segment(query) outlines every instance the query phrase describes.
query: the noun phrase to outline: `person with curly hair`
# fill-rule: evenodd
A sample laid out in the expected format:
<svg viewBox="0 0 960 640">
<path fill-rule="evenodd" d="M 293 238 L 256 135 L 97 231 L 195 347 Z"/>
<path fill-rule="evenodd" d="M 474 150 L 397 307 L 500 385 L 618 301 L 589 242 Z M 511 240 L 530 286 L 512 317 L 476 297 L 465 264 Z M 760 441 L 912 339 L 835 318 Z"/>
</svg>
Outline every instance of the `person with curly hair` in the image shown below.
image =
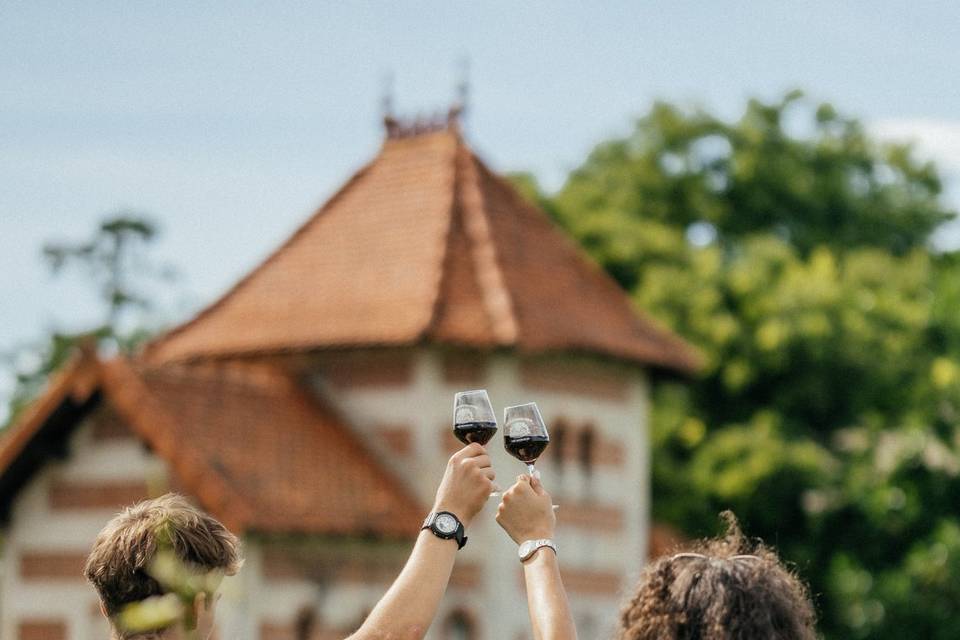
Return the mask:
<svg viewBox="0 0 960 640">
<path fill-rule="evenodd" d="M 617 640 L 816 640 L 815 615 L 807 590 L 801 580 L 781 562 L 776 553 L 759 541 L 745 538 L 734 515 L 727 510 L 720 515 L 726 521 L 726 533 L 720 537 L 699 542 L 691 549 L 654 560 L 644 570 L 632 596 L 621 612 Z M 540 543 L 552 539 L 555 525 L 551 498 L 536 478 L 522 476 L 504 495 L 496 519 L 518 545 L 536 539 L 537 549 L 523 562 L 534 640 L 574 640 L 576 632 L 558 569 L 555 546 Z"/>
</svg>

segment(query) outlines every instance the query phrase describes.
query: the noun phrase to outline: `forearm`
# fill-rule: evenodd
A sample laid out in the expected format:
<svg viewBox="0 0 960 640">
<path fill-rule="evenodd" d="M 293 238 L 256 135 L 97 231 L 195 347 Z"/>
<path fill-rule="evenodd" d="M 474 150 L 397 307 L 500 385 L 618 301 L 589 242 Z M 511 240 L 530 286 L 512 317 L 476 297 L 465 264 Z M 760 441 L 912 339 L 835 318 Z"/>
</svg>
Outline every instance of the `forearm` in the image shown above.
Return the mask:
<svg viewBox="0 0 960 640">
<path fill-rule="evenodd" d="M 350 636 L 349 640 L 416 640 L 424 636 L 432 621 L 448 583 L 457 553 L 457 543 L 452 540 L 442 540 L 426 530 L 421 531 L 410 557 L 395 582 L 381 599 L 358 631 Z"/>
<path fill-rule="evenodd" d="M 549 548 L 541 548 L 523 564 L 528 603 L 534 640 L 577 640 L 576 630 L 560 574 L 557 555 Z"/>
</svg>

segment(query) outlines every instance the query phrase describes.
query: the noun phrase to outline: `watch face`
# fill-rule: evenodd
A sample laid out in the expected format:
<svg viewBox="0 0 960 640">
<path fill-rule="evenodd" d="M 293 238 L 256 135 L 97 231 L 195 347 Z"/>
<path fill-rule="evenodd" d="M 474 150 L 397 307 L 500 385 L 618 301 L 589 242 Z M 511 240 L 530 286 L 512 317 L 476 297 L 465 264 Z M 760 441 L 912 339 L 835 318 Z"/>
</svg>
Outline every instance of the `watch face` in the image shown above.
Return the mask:
<svg viewBox="0 0 960 640">
<path fill-rule="evenodd" d="M 457 522 L 455 518 L 448 514 L 442 514 L 437 517 L 435 524 L 436 528 L 442 533 L 447 534 L 451 534 L 455 532 L 457 528 Z"/>
<path fill-rule="evenodd" d="M 522 543 L 519 548 L 519 554 L 522 559 L 524 559 L 531 553 L 534 542 L 529 540 Z"/>
</svg>

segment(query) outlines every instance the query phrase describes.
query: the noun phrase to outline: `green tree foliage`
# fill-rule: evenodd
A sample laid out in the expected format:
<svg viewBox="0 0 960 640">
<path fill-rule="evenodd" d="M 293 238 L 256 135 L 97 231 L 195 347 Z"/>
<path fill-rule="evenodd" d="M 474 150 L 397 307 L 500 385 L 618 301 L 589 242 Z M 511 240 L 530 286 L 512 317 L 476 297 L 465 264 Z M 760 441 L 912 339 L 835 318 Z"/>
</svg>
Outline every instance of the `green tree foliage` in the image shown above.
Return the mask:
<svg viewBox="0 0 960 640">
<path fill-rule="evenodd" d="M 105 218 L 89 239 L 78 242 L 50 242 L 43 247 L 42 255 L 55 276 L 70 268 L 79 269 L 88 279 L 103 307 L 103 320 L 98 326 L 77 333 L 56 331 L 40 339 L 16 346 L 1 356 L 16 381 L 8 401 L 6 424 L 10 424 L 40 391 L 50 375 L 62 366 L 74 352 L 78 342 L 109 343 L 110 347 L 128 351 L 144 340 L 150 333 L 139 313 L 151 308 L 147 285 L 149 279 L 170 280 L 175 276 L 170 268 L 160 268 L 147 259 L 146 250 L 158 234 L 155 224 L 136 212 L 122 211 Z"/>
<path fill-rule="evenodd" d="M 878 144 L 856 121 L 792 92 L 773 105 L 751 100 L 742 117 L 730 123 L 708 113 L 657 103 L 628 136 L 600 144 L 554 196 L 543 195 L 529 176 L 519 177 L 520 187 L 561 223 L 633 296 L 637 303 L 696 344 L 706 356 L 706 369 L 691 385 L 662 380 L 654 387 L 654 514 L 697 536 L 712 533 L 719 510 L 732 507 L 750 532 L 777 546 L 810 582 L 828 638 L 960 638 L 960 620 L 953 613 L 960 590 L 960 377 L 956 356 L 960 353 L 960 265 L 955 257 L 935 255 L 927 248 L 931 232 L 953 215 L 940 200 L 941 181 L 934 166 L 918 160 L 908 146 Z"/>
<path fill-rule="evenodd" d="M 145 264 L 142 255 L 143 248 L 156 238 L 157 231 L 155 225 L 147 219 L 132 212 L 121 212 L 104 220 L 91 238 L 80 242 L 50 242 L 43 247 L 43 255 L 55 275 L 70 266 L 82 268 L 95 287 L 107 313 L 102 326 L 115 332 L 122 313 L 129 309 L 148 309 L 150 305 L 148 296 L 138 289 L 135 280 L 144 273 L 153 274 L 158 272 Z"/>
</svg>

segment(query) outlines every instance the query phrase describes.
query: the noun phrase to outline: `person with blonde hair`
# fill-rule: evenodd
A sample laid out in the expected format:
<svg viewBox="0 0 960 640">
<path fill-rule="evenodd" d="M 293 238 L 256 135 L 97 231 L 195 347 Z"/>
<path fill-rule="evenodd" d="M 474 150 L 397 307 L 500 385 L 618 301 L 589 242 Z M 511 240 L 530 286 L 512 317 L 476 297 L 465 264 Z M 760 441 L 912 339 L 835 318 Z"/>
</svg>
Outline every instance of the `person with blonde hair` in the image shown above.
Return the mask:
<svg viewBox="0 0 960 640">
<path fill-rule="evenodd" d="M 751 541 L 743 535 L 733 514 L 729 511 L 721 514 L 726 522 L 726 533 L 719 538 L 702 541 L 689 550 L 654 560 L 644 569 L 632 596 L 622 610 L 616 640 L 815 640 L 815 614 L 806 589 L 798 577 L 784 566 L 775 553 L 758 541 Z M 576 632 L 560 576 L 555 545 L 542 543 L 553 539 L 555 524 L 551 499 L 537 478 L 522 476 L 504 495 L 496 519 L 518 545 L 536 540 L 537 550 L 523 562 L 534 640 L 575 640 Z"/>
<path fill-rule="evenodd" d="M 112 519 L 98 535 L 83 572 L 100 597 L 101 611 L 110 620 L 114 640 L 205 640 L 213 634 L 218 587 L 223 576 L 236 574 L 243 563 L 238 539 L 219 522 L 177 494 L 169 494 L 131 506 Z M 349 640 L 416 640 L 423 637 L 433 619 L 450 577 L 457 552 L 466 541 L 465 530 L 485 504 L 493 486 L 494 475 L 488 455 L 480 444 L 470 444 L 451 456 L 436 494 L 434 505 L 398 578 Z M 175 609 L 173 618 L 159 615 Z"/>
</svg>

